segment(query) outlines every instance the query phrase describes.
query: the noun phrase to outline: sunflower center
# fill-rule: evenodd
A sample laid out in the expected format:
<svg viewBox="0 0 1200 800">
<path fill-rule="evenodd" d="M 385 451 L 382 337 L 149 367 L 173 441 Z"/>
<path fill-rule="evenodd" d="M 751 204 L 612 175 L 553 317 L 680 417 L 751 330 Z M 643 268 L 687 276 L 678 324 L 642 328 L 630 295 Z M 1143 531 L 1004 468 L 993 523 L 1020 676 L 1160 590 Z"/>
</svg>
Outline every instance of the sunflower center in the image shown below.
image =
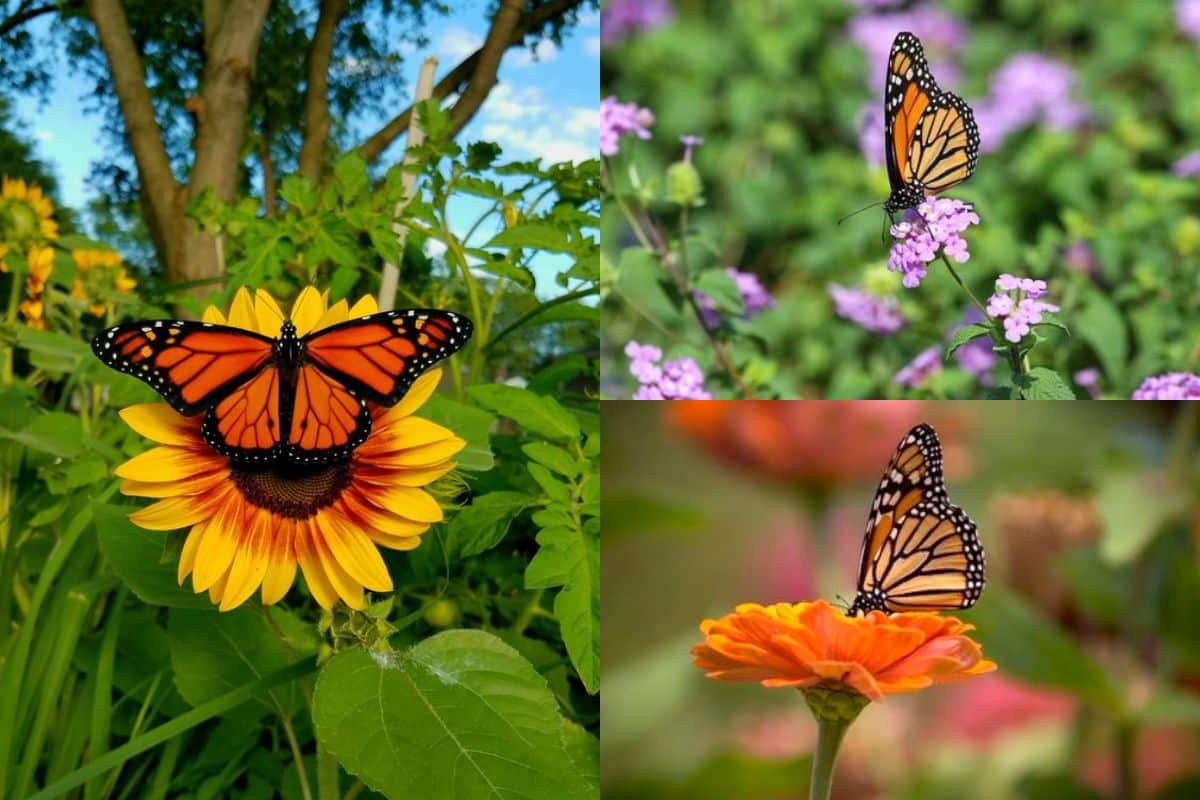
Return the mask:
<svg viewBox="0 0 1200 800">
<path fill-rule="evenodd" d="M 247 501 L 282 517 L 297 519 L 308 519 L 320 509 L 331 505 L 352 481 L 349 459 L 315 468 L 301 469 L 291 465 L 284 467 L 235 465 L 231 472 L 233 482 Z"/>
</svg>

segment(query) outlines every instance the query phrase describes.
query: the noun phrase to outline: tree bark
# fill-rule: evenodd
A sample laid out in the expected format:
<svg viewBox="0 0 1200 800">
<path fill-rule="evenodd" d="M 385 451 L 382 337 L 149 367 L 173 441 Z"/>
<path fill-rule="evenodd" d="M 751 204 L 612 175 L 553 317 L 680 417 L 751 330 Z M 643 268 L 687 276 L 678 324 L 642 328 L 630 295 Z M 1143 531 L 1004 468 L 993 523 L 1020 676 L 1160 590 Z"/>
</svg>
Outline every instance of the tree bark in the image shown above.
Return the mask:
<svg viewBox="0 0 1200 800">
<path fill-rule="evenodd" d="M 495 17 L 484 45 L 457 65 L 434 86 L 433 98 L 442 99 L 462 89 L 462 93 L 451 112 L 454 123 L 453 133 L 459 132 L 478 111 L 495 82 L 500 59 L 505 49 L 522 44 L 528 32 L 564 15 L 571 10 L 582 5 L 582 0 L 556 0 L 520 15 L 516 25 L 508 28 L 508 37 L 499 39 L 500 26 L 511 26 L 511 6 L 523 7 L 523 3 L 503 2 Z M 414 109 L 410 106 L 389 121 L 360 145 L 358 150 L 368 162 L 374 161 L 408 128 Z M 487 85 L 479 92 L 478 85 Z"/>
<path fill-rule="evenodd" d="M 0 21 L 0 37 L 4 36 L 23 24 L 43 15 L 60 11 L 60 6 L 56 3 L 50 3 L 40 6 L 30 6 L 26 3 L 22 3 L 12 15 Z"/>
<path fill-rule="evenodd" d="M 322 0 L 320 13 L 314 34 L 307 56 L 305 105 L 302 144 L 298 164 L 299 172 L 315 182 L 319 179 L 324 155 L 327 146 L 331 122 L 328 107 L 328 77 L 336 28 L 347 9 L 347 0 Z"/>
<path fill-rule="evenodd" d="M 268 119 L 264 119 L 263 129 L 260 144 L 259 154 L 262 170 L 265 214 L 267 218 L 275 218 L 278 212 L 278 198 L 275 172 L 270 150 L 271 146 L 271 131 Z"/>
</svg>

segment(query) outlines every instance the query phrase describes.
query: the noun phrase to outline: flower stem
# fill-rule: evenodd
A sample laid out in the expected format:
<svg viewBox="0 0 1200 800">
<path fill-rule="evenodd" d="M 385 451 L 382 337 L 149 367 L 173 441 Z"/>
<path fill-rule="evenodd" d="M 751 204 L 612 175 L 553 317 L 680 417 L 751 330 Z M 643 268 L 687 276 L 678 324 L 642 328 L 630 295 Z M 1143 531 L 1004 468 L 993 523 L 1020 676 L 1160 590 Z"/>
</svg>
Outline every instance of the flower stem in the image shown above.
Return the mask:
<svg viewBox="0 0 1200 800">
<path fill-rule="evenodd" d="M 993 320 L 992 327 L 995 332 L 994 342 L 1008 346 L 1010 367 L 1015 375 L 1027 374 L 1029 370 L 1029 365 L 1027 357 L 1021 354 L 1018 345 L 1007 341 L 1004 337 L 1004 332 L 1001 324 Z M 983 315 L 985 320 L 990 319 L 986 306 L 978 299 L 961 278 L 943 251 L 938 254 L 946 265 L 952 277 L 968 296 L 971 301 Z"/>
<path fill-rule="evenodd" d="M 851 722 L 843 719 L 825 718 L 818 718 L 818 738 L 813 761 L 809 796 L 810 800 L 828 800 L 831 791 L 834 766 L 840 745 Z"/>
</svg>

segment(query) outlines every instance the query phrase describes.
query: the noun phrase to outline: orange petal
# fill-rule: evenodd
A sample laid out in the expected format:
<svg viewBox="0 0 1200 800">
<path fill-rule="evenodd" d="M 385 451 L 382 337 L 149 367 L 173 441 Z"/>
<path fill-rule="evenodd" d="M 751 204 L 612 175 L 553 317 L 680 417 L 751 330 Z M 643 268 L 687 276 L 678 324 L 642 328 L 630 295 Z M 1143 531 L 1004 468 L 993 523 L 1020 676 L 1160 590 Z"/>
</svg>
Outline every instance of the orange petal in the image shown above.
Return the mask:
<svg viewBox="0 0 1200 800">
<path fill-rule="evenodd" d="M 250 597 L 261 584 L 267 570 L 269 560 L 267 544 L 272 520 L 270 513 L 259 508 L 247 513 L 248 532 L 241 539 L 228 573 L 228 582 L 221 601 L 220 610 L 225 611 L 238 607 Z"/>
<path fill-rule="evenodd" d="M 297 565 L 293 544 L 295 532 L 295 524 L 293 520 L 287 519 L 277 521 L 271 533 L 268 555 L 268 566 L 262 584 L 262 602 L 266 605 L 274 604 L 283 598 L 294 581 Z"/>
<path fill-rule="evenodd" d="M 206 590 L 227 573 L 237 551 L 244 525 L 242 502 L 231 498 L 229 502 L 223 503 L 219 508 L 207 528 L 197 553 L 192 577 L 194 586 L 199 590 Z"/>
</svg>

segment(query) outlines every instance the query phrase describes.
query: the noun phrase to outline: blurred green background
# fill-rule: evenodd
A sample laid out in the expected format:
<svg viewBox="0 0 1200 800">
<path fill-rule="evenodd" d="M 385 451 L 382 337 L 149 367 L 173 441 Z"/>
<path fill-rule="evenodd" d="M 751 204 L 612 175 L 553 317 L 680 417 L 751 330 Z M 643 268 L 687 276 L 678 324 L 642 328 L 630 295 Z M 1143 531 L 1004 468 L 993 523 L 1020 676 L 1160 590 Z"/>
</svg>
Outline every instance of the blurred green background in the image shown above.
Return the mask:
<svg viewBox="0 0 1200 800">
<path fill-rule="evenodd" d="M 1095 0 L 1084 2 L 933 0 L 752 0 L 736 2 L 639 2 L 672 10 L 658 24 L 609 34 L 602 57 L 602 94 L 653 111 L 652 140 L 625 137 L 610 163 L 614 193 L 656 196 L 649 207 L 664 231 L 677 232 L 678 208 L 662 201 L 664 170 L 681 156 L 680 136 L 693 133 L 707 140 L 694 156 L 705 187 L 705 205 L 690 212 L 689 252 L 698 270 L 731 266 L 760 276 L 779 306 L 747 319 L 734 319 L 726 332 L 734 361 L 761 397 L 985 397 L 990 383 L 1005 381 L 1003 362 L 981 377 L 952 360 L 915 390 L 897 385 L 894 374 L 927 347 L 943 344 L 967 311 L 967 300 L 938 261 L 921 287 L 906 291 L 885 266 L 890 243 L 881 243 L 879 208 L 837 225 L 837 218 L 889 194 L 883 162 L 869 163 L 863 149 L 882 146 L 868 117 L 880 113 L 883 70 L 870 53 L 884 53 L 897 30 L 910 29 L 923 39 L 938 81 L 974 106 L 986 147 L 973 178 L 946 194 L 974 203 L 982 222 L 965 233 L 972 255 L 961 274 L 984 300 L 1001 272 L 1046 279 L 1071 336 L 1044 329 L 1047 345 L 1035 349 L 1034 364 L 1056 370 L 1081 398 L 1094 394 L 1125 399 L 1147 376 L 1173 370 L 1196 371 L 1200 358 L 1195 322 L 1200 311 L 1200 164 L 1174 175 L 1171 167 L 1200 146 L 1200 46 L 1180 21 L 1186 0 Z M 604 223 L 606 391 L 629 398 L 637 387 L 622 349 L 629 340 L 659 345 L 668 357 L 694 357 L 710 375 L 706 387 L 719 397 L 738 396 L 714 361 L 704 334 L 667 281 L 661 265 L 638 248 L 614 203 L 606 204 Z M 890 337 L 870 332 L 835 314 L 828 284 L 866 288 L 879 298 L 896 298 L 907 325 Z M 633 4 L 612 0 L 605 12 Z"/>
<path fill-rule="evenodd" d="M 689 648 L 700 640 L 699 621 L 730 612 L 736 603 L 851 599 L 866 513 L 890 452 L 914 422 L 931 421 L 943 440 L 950 497 L 976 520 L 987 555 L 988 584 L 977 607 L 960 615 L 977 625 L 976 637 L 1000 668 L 993 675 L 872 703 L 851 728 L 838 763 L 834 792 L 838 798 L 1192 798 L 1200 796 L 1200 586 L 1196 404 L 1109 403 L 1066 407 L 1044 403 L 823 402 L 701 403 L 605 403 L 602 410 L 603 624 L 602 786 L 608 800 L 787 800 L 805 797 L 815 726 L 798 692 L 711 681 L 690 664 Z"/>
</svg>

